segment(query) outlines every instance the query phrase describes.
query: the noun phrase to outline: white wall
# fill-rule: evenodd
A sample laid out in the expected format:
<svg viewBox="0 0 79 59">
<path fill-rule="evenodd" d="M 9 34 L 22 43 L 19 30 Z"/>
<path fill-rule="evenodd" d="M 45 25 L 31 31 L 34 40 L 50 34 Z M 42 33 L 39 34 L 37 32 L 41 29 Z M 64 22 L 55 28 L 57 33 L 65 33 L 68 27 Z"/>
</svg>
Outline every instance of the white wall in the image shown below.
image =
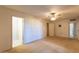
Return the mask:
<svg viewBox="0 0 79 59">
<path fill-rule="evenodd" d="M 42 39 L 44 37 L 43 34 L 43 25 L 40 19 L 38 20 L 34 18 L 29 18 L 31 19 L 25 20 L 25 24 L 24 29 L 25 29 L 24 33 L 25 31 L 24 36 L 24 43 L 29 43 L 36 40 Z"/>
<path fill-rule="evenodd" d="M 69 28 L 68 30 L 69 24 L 68 26 L 69 22 L 66 20 L 56 20 L 58 21 L 50 22 L 49 25 L 49 36 L 55 36 L 64 37 L 68 37 L 68 32 Z M 58 26 L 61 25 L 61 27 Z"/>
<path fill-rule="evenodd" d="M 29 16 L 30 15 L 20 12 L 11 9 L 5 8 L 0 6 L 0 52 L 4 51 L 4 50 L 8 50 L 8 49 L 12 48 L 12 16 L 23 17 L 25 20 L 29 20 L 30 17 Z M 42 27 L 40 26 L 38 24 L 42 23 L 42 21 L 39 22 L 39 21 L 36 21 L 37 22 L 33 21 L 34 22 L 33 24 L 35 24 L 33 25 L 34 28 Z M 33 30 L 34 31 L 33 33 L 34 33 L 34 35 L 37 35 L 34 32 L 40 33 L 39 32 L 37 32 L 38 31 L 42 30 L 42 29 L 39 29 L 36 31 L 36 30 Z M 45 29 L 43 29 L 43 34 L 46 32 L 44 31 Z M 45 36 L 44 34 L 42 37 Z M 40 20 L 36 18 L 37 20 Z M 42 25 L 43 27 L 46 27 Z M 24 33 L 27 33 L 27 32 L 24 32 Z M 31 21 L 32 19 L 30 19 Z M 25 25 L 27 25 L 26 23 Z M 35 25 L 35 27 L 34 26 Z M 30 31 L 31 29 L 29 31 Z M 28 18 L 28 19 L 27 19 Z M 27 23 L 27 22 L 26 22 Z M 41 35 L 41 34 L 40 34 Z M 33 38 L 34 39 L 34 38 Z M 39 39 L 39 38 L 38 38 Z M 27 40 L 27 39 L 26 39 Z"/>
<path fill-rule="evenodd" d="M 53 25 L 54 23 L 55 28 L 54 26 L 55 30 L 54 28 L 54 34 L 55 36 L 64 37 L 69 37 L 69 22 L 70 24 L 69 20 L 64 19 L 62 20 L 58 20 L 52 23 Z M 79 21 L 77 17 L 76 20 L 77 18 L 76 25 L 76 38 L 79 38 Z M 53 30 L 49 30 L 50 34 Z M 50 26 L 53 27 L 53 26 L 54 25 Z M 61 27 L 58 26 L 61 25 Z"/>
<path fill-rule="evenodd" d="M 68 21 L 66 20 L 59 20 L 61 21 L 56 21 L 55 24 L 55 35 L 57 36 L 64 37 L 68 37 L 68 29 L 69 31 L 68 26 L 69 28 Z M 58 26 L 61 25 L 61 27 Z"/>
</svg>

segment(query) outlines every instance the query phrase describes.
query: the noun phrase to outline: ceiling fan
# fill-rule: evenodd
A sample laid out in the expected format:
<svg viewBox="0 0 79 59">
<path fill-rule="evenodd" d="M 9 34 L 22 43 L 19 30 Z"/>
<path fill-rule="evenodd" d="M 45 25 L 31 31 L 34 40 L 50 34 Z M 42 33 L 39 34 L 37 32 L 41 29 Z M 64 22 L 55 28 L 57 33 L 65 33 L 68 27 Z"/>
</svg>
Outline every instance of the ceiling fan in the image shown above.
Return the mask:
<svg viewBox="0 0 79 59">
<path fill-rule="evenodd" d="M 61 14 L 58 14 L 58 15 L 55 13 L 50 13 L 49 17 L 48 15 L 49 19 L 49 20 L 54 21 L 58 18 L 57 17 L 61 16 Z"/>
<path fill-rule="evenodd" d="M 56 13 L 50 13 L 49 17 L 48 15 L 49 20 L 54 21 L 56 20 Z"/>
</svg>

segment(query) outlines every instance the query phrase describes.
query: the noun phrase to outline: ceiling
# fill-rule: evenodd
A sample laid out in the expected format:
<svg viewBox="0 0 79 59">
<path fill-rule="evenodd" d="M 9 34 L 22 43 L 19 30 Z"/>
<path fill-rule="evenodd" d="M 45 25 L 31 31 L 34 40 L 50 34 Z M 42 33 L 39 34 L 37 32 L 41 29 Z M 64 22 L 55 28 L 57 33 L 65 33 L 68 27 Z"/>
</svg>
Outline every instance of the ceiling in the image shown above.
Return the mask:
<svg viewBox="0 0 79 59">
<path fill-rule="evenodd" d="M 78 17 L 79 13 L 79 6 L 75 5 L 8 5 L 4 7 L 10 8 L 21 12 L 22 12 L 30 14 L 40 18 L 46 18 L 51 14 L 49 13 L 53 12 L 57 14 L 57 17 L 63 18 L 70 17 Z"/>
</svg>

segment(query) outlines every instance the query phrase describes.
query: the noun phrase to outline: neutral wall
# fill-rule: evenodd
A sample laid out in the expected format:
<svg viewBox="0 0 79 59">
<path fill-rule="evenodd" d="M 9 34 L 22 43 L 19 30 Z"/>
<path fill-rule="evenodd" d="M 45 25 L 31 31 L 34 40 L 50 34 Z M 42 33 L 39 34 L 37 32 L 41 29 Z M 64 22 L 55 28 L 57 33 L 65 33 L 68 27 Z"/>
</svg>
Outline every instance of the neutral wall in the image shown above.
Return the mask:
<svg viewBox="0 0 79 59">
<path fill-rule="evenodd" d="M 68 30 L 69 25 L 68 27 L 68 21 L 66 20 L 59 20 L 61 21 L 56 21 L 55 24 L 55 35 L 57 36 L 64 37 L 68 37 L 68 32 L 69 28 Z M 61 25 L 61 27 L 58 26 Z"/>
<path fill-rule="evenodd" d="M 64 37 L 68 37 L 68 29 L 69 31 L 68 26 L 69 28 L 68 23 L 70 23 L 66 20 L 58 20 L 56 21 L 48 23 L 50 24 L 49 27 L 49 33 L 50 35 L 48 36 L 55 36 Z M 58 26 L 61 25 L 61 27 Z"/>
<path fill-rule="evenodd" d="M 54 33 L 55 36 L 64 37 L 69 37 L 69 25 L 70 21 L 67 19 L 62 19 L 64 20 L 59 20 L 52 22 L 52 24 L 54 24 Z M 75 18 L 77 19 L 76 22 L 76 38 L 78 38 L 79 40 L 79 19 L 78 21 L 79 18 Z M 49 32 L 51 33 L 53 30 L 53 28 L 51 32 L 51 29 Z M 61 25 L 61 27 L 58 26 Z M 53 27 L 53 25 L 52 26 L 50 27 Z M 51 24 L 51 23 L 50 23 L 50 24 Z"/>
<path fill-rule="evenodd" d="M 0 52 L 4 51 L 4 50 L 8 50 L 8 49 L 12 48 L 12 16 L 23 17 L 25 20 L 30 20 L 26 18 L 30 18 L 28 14 L 25 14 L 26 13 L 18 12 L 19 11 L 12 10 L 1 6 L 0 6 Z M 40 20 L 38 18 L 35 19 Z M 44 34 L 44 31 L 43 31 L 43 34 Z M 42 21 L 41 22 L 42 23 Z M 26 33 L 28 33 L 26 32 Z M 34 23 L 35 23 L 35 22 Z M 43 26 L 43 25 L 42 25 Z M 44 30 L 44 29 L 43 29 Z M 45 35 L 44 35 L 45 36 Z M 43 36 L 42 37 L 43 37 Z"/>
<path fill-rule="evenodd" d="M 40 18 L 39 20 L 38 20 L 32 17 L 30 19 L 26 18 L 29 20 L 25 20 L 24 33 L 25 31 L 24 36 L 24 43 L 29 43 L 36 40 L 42 39 L 44 37 L 43 34 L 43 24 Z"/>
</svg>

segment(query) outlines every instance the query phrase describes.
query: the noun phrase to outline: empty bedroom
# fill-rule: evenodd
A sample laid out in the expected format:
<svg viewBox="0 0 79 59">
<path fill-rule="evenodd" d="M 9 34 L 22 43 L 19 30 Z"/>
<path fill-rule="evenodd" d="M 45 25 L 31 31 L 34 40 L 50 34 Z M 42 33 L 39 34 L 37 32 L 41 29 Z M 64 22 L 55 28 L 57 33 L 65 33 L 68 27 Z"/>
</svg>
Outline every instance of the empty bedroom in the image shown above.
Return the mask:
<svg viewBox="0 0 79 59">
<path fill-rule="evenodd" d="M 79 53 L 79 5 L 5 5 L 1 5 L 0 8 L 0 52 L 3 53 Z"/>
</svg>

